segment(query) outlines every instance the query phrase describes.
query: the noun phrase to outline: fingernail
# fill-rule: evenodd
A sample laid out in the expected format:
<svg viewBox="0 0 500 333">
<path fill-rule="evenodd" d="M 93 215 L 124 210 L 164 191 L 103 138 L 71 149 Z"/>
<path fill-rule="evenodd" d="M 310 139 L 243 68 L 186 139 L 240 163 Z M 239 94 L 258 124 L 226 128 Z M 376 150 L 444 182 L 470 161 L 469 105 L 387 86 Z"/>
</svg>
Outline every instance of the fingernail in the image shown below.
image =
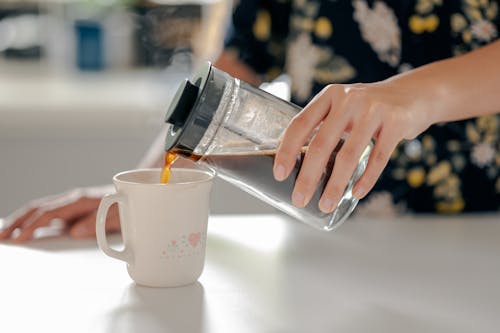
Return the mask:
<svg viewBox="0 0 500 333">
<path fill-rule="evenodd" d="M 359 199 L 363 197 L 365 193 L 365 191 L 364 187 L 360 185 L 355 188 L 353 192 L 353 196 L 357 199 Z"/>
<path fill-rule="evenodd" d="M 332 199 L 328 198 L 326 198 L 321 200 L 320 199 L 319 207 L 321 211 L 325 213 L 329 213 L 333 211 L 334 207 L 334 203 Z"/>
<path fill-rule="evenodd" d="M 285 179 L 285 170 L 284 166 L 280 164 L 275 169 L 274 175 L 276 180 L 281 181 Z"/>
<path fill-rule="evenodd" d="M 304 205 L 304 199 L 305 199 L 304 195 L 300 192 L 294 192 L 292 195 L 292 200 L 293 204 L 297 207 L 303 207 Z"/>
</svg>

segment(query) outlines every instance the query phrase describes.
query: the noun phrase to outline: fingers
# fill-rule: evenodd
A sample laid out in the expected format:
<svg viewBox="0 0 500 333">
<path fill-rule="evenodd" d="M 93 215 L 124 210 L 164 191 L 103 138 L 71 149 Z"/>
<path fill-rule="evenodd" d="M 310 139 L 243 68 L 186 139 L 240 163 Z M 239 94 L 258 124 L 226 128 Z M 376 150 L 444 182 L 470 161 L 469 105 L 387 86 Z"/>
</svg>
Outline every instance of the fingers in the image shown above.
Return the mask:
<svg viewBox="0 0 500 333">
<path fill-rule="evenodd" d="M 81 239 L 92 238 L 96 236 L 96 219 L 97 211 L 93 211 L 92 213 L 77 221 L 71 228 L 69 233 L 71 237 L 77 239 Z M 106 226 L 106 231 L 109 233 L 114 233 L 120 231 L 120 223 L 118 209 L 117 204 L 111 206 L 108 212 Z"/>
<path fill-rule="evenodd" d="M 96 221 L 96 217 L 97 213 L 93 212 L 88 215 L 83 217 L 75 222 L 69 231 L 69 235 L 73 238 L 78 239 L 83 239 L 95 237 L 96 233 L 95 228 Z"/>
<path fill-rule="evenodd" d="M 80 198 L 80 199 L 70 204 L 64 205 L 64 206 L 49 210 L 38 209 L 29 219 L 25 221 L 21 227 L 21 231 L 19 235 L 15 240 L 17 242 L 25 242 L 32 239 L 34 231 L 38 228 L 49 225 L 50 222 L 55 219 L 59 219 L 68 222 L 81 218 L 96 210 L 99 204 L 100 200 L 99 198 Z"/>
<path fill-rule="evenodd" d="M 32 201 L 24 207 L 21 208 L 12 213 L 6 220 L 10 221 L 9 226 L 0 232 L 0 240 L 11 238 L 14 231 L 24 225 L 28 220 L 32 219 L 33 215 L 39 213 L 41 209 L 48 210 L 66 205 L 75 201 L 82 197 L 80 189 L 75 189 L 65 193 L 42 197 Z"/>
<path fill-rule="evenodd" d="M 274 176 L 278 181 L 282 181 L 288 177 L 296 163 L 296 159 L 302 148 L 310 136 L 312 131 L 317 127 L 329 112 L 331 107 L 332 101 L 335 98 L 336 92 L 339 89 L 334 86 L 327 87 L 311 101 L 292 121 L 284 133 L 280 146 L 277 152 L 273 168 Z"/>
<path fill-rule="evenodd" d="M 30 218 L 36 213 L 38 208 L 35 207 L 28 210 L 23 214 L 19 217 L 13 218 L 13 221 L 9 224 L 7 228 L 6 228 L 0 232 L 0 240 L 2 240 L 10 238 L 12 233 L 26 221 Z"/>
<path fill-rule="evenodd" d="M 332 172 L 318 204 L 321 211 L 329 213 L 335 209 L 352 177 L 361 156 L 372 138 L 377 138 L 377 142 L 370 156 L 367 168 L 353 189 L 353 195 L 357 198 L 362 198 L 371 190 L 387 163 L 393 150 L 401 139 L 412 135 L 420 130 L 422 126 L 414 120 L 419 107 L 414 105 L 411 94 L 395 93 L 393 85 L 384 82 L 371 84 L 332 85 L 322 91 L 293 120 L 285 132 L 276 157 L 273 169 L 276 180 L 282 180 L 289 176 L 295 165 L 297 156 L 313 132 L 317 130 L 307 149 L 292 195 L 292 202 L 299 207 L 305 207 L 314 194 L 331 155 L 344 131 L 350 133 L 336 157 Z"/>
<path fill-rule="evenodd" d="M 297 178 L 292 196 L 292 201 L 295 206 L 300 207 L 304 207 L 308 204 L 315 192 L 332 153 L 349 123 L 349 119 L 346 113 L 339 116 L 334 111 L 329 114 L 312 140 L 309 145 L 302 164 L 299 174 Z"/>
<path fill-rule="evenodd" d="M 367 117 L 367 119 L 357 120 L 353 126 L 353 129 L 346 141 L 343 145 L 335 159 L 333 170 L 319 202 L 319 209 L 325 213 L 330 213 L 336 208 L 358 164 L 361 155 L 378 129 L 379 123 L 375 117 Z"/>
<path fill-rule="evenodd" d="M 393 151 L 396 147 L 399 140 L 387 130 L 382 129 L 379 135 L 374 148 L 370 155 L 367 167 L 363 174 L 353 188 L 353 196 L 359 199 L 361 199 L 366 196 L 373 187 L 377 181 L 388 162 Z"/>
</svg>

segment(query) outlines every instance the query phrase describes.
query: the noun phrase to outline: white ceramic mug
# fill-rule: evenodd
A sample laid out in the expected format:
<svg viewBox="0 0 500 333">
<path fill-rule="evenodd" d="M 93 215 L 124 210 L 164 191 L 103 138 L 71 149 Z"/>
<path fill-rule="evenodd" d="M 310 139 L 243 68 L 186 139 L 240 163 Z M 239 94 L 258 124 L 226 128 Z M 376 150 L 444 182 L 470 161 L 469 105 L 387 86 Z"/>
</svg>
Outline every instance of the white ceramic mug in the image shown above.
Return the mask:
<svg viewBox="0 0 500 333">
<path fill-rule="evenodd" d="M 154 287 L 172 287 L 194 283 L 201 275 L 204 264 L 207 226 L 209 211 L 210 194 L 215 172 L 205 170 L 172 168 L 170 184 L 160 184 L 160 169 L 145 169 L 126 171 L 115 175 L 113 180 L 117 193 L 104 196 L 98 209 L 96 226 L 97 242 L 102 251 L 109 256 L 126 262 L 129 275 L 137 284 Z M 112 249 L 108 244 L 105 232 L 106 216 L 110 205 L 118 203 L 124 249 L 120 251 Z"/>
</svg>

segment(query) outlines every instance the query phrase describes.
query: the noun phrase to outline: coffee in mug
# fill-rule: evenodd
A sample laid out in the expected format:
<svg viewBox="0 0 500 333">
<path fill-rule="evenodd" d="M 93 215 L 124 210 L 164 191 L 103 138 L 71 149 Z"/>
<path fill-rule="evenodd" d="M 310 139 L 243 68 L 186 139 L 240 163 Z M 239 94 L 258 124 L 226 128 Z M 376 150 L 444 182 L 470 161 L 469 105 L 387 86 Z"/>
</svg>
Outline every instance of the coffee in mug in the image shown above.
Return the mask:
<svg viewBox="0 0 500 333">
<path fill-rule="evenodd" d="M 154 287 L 174 287 L 194 283 L 202 273 L 204 262 L 211 187 L 213 182 L 214 172 L 210 170 L 179 168 L 172 168 L 169 184 L 160 183 L 161 169 L 143 169 L 122 172 L 112 177 L 117 193 L 104 196 L 98 208 L 96 230 L 98 244 L 102 251 L 109 256 L 126 262 L 129 275 L 137 284 Z M 106 215 L 109 208 L 113 203 L 118 203 L 124 249 L 120 251 L 110 248 L 105 233 Z"/>
</svg>

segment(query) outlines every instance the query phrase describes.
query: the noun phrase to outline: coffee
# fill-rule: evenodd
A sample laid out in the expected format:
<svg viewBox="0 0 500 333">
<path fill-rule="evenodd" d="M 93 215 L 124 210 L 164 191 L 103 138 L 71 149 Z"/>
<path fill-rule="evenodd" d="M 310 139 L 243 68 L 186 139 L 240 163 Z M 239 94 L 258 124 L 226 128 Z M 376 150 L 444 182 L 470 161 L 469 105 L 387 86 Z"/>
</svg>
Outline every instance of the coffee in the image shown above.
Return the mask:
<svg viewBox="0 0 500 333">
<path fill-rule="evenodd" d="M 157 169 L 147 169 L 131 170 L 120 173 L 113 177 L 116 193 L 104 196 L 99 206 L 96 219 L 96 235 L 99 247 L 109 256 L 126 262 L 129 275 L 137 284 L 154 287 L 174 287 L 195 282 L 203 271 L 211 187 L 215 173 L 210 170 L 200 170 L 185 168 L 177 168 L 175 176 L 172 180 L 175 186 L 157 186 L 161 171 Z M 106 219 L 108 210 L 115 203 L 119 203 L 121 211 L 127 212 L 120 216 L 124 250 L 118 251 L 109 246 L 106 236 Z"/>
<path fill-rule="evenodd" d="M 166 167 L 171 165 L 172 157 L 167 156 L 170 154 L 177 156 L 181 155 L 194 161 L 200 161 L 205 163 L 216 169 L 220 177 L 230 182 L 235 183 L 244 189 L 258 196 L 262 193 L 270 197 L 285 209 L 288 209 L 284 206 L 292 206 L 291 195 L 305 155 L 308 147 L 304 147 L 298 156 L 293 170 L 288 178 L 281 182 L 275 180 L 273 173 L 273 166 L 276 154 L 276 150 L 255 151 L 236 153 L 208 154 L 203 156 L 184 151 L 173 149 L 165 155 Z M 319 210 L 318 206 L 319 200 L 328 180 L 333 168 L 336 154 L 341 147 L 340 143 L 332 154 L 329 160 L 313 197 L 309 203 L 304 209 L 308 212 L 323 216 L 326 215 Z"/>
<path fill-rule="evenodd" d="M 171 174 L 171 170 L 170 170 L 173 163 L 177 160 L 178 156 L 174 151 L 167 151 L 165 155 L 164 166 L 163 166 L 160 178 L 160 183 L 164 184 L 168 184 L 170 179 Z"/>
</svg>

